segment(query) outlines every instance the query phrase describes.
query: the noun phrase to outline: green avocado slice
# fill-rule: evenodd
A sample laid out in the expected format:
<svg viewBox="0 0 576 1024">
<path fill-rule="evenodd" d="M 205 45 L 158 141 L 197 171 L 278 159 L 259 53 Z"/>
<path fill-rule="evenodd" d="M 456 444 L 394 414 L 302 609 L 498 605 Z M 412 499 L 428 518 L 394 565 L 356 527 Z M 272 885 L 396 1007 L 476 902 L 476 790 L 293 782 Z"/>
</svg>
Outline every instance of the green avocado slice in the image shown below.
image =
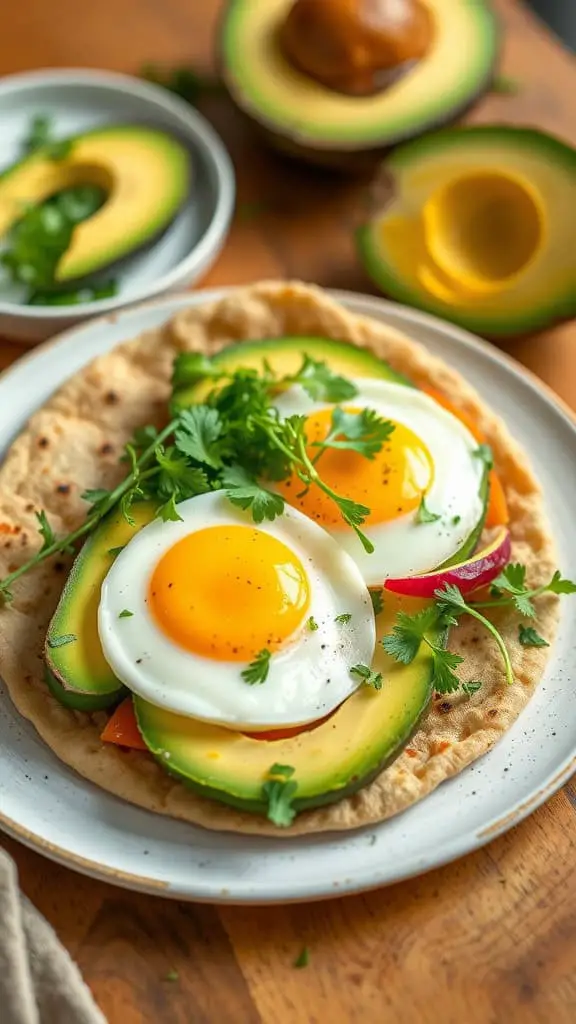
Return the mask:
<svg viewBox="0 0 576 1024">
<path fill-rule="evenodd" d="M 326 363 L 333 372 L 348 378 L 358 377 L 381 379 L 408 386 L 413 386 L 410 380 L 368 349 L 356 346 L 349 342 L 314 336 L 287 336 L 279 338 L 241 342 L 226 347 L 211 357 L 217 366 L 231 373 L 241 368 L 263 372 L 266 362 L 278 376 L 288 376 L 297 372 L 305 355 L 317 361 Z M 173 400 L 174 408 L 182 408 L 202 401 L 212 385 L 203 383 L 177 390 Z"/>
<path fill-rule="evenodd" d="M 138 530 L 154 518 L 154 505 L 149 502 L 133 505 L 134 528 L 130 525 L 119 511 L 111 513 L 84 544 L 73 565 L 48 630 L 45 648 L 46 681 L 51 691 L 65 706 L 87 711 L 111 706 L 119 700 L 125 690 L 104 659 L 98 633 L 98 608 L 102 583 L 115 558 L 115 549 L 124 546 Z"/>
<path fill-rule="evenodd" d="M 104 204 L 93 216 L 75 226 L 70 245 L 55 267 L 55 282 L 63 283 L 86 276 L 122 258 L 147 243 L 170 223 L 188 192 L 191 173 L 190 157 L 184 146 L 169 134 L 145 125 L 120 125 L 96 129 L 65 141 L 71 145 L 68 154 L 61 160 L 50 159 L 50 150 L 40 149 L 7 169 L 0 176 L 0 238 L 20 218 L 26 205 L 40 203 L 56 193 L 73 186 L 94 185 L 104 189 L 108 196 Z"/>
<path fill-rule="evenodd" d="M 267 804 L 261 789 L 273 764 L 292 766 L 297 787 L 293 807 L 297 812 L 335 802 L 355 792 L 373 779 L 401 750 L 415 730 L 421 717 L 428 707 L 432 693 L 432 655 L 425 644 L 409 666 L 394 662 L 378 644 L 372 667 L 383 674 L 383 687 L 378 691 L 364 684 L 329 717 L 316 727 L 284 739 L 256 739 L 241 733 L 171 713 L 135 696 L 134 705 L 139 727 L 146 745 L 162 766 L 201 795 L 256 814 L 266 814 Z M 425 607 L 428 602 L 386 596 L 386 609 L 377 617 L 377 636 L 391 631 L 398 609 L 413 613 Z"/>
<path fill-rule="evenodd" d="M 364 97 L 345 95 L 326 87 L 294 68 L 283 55 L 277 40 L 280 26 L 294 0 L 230 0 L 224 18 L 221 36 L 221 50 L 224 81 L 233 100 L 252 120 L 272 134 L 313 150 L 355 151 L 392 145 L 454 119 L 480 95 L 490 82 L 497 54 L 498 28 L 488 0 L 425 0 L 432 14 L 434 31 L 428 52 L 402 78 L 379 93 Z"/>
<path fill-rule="evenodd" d="M 383 163 L 383 193 L 373 217 L 356 233 L 360 259 L 381 291 L 400 301 L 421 308 L 480 333 L 498 338 L 540 328 L 556 320 L 576 315 L 576 290 L 573 261 L 565 255 L 573 250 L 573 198 L 576 187 L 576 150 L 551 135 L 532 129 L 507 126 L 477 126 L 440 131 L 400 147 Z M 438 248 L 438 223 L 444 228 L 448 222 L 439 220 L 434 231 L 425 214 L 438 197 L 446 196 L 446 189 L 452 189 L 452 216 L 457 215 L 457 231 L 447 237 L 442 230 L 442 248 Z M 491 287 L 490 276 L 479 289 L 477 270 L 484 272 L 500 269 L 507 286 L 501 289 Z M 462 280 L 449 275 L 444 258 L 447 252 L 463 272 Z M 459 200 L 453 182 L 463 182 Z M 492 182 L 478 190 L 475 181 Z"/>
</svg>

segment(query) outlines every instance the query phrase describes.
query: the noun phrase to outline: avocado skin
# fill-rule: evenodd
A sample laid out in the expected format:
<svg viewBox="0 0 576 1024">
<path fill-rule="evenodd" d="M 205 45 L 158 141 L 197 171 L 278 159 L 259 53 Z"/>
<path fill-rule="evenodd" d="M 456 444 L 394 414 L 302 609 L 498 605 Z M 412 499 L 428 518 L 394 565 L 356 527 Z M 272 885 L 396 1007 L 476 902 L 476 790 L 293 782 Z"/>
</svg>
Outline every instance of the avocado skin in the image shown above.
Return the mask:
<svg viewBox="0 0 576 1024">
<path fill-rule="evenodd" d="M 120 685 L 118 689 L 104 694 L 93 694 L 70 690 L 65 688 L 55 674 L 45 664 L 44 669 L 44 679 L 52 695 L 64 706 L 70 709 L 87 712 L 109 709 L 117 705 L 126 693 L 126 688 Z"/>
</svg>

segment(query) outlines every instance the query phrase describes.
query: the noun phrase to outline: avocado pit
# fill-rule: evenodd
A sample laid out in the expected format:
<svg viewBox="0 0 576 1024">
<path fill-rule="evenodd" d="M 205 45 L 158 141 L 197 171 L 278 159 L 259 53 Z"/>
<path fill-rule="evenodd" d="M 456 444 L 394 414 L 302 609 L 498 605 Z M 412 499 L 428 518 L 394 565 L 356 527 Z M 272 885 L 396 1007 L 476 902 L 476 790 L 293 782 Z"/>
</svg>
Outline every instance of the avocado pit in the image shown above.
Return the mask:
<svg viewBox="0 0 576 1024">
<path fill-rule="evenodd" d="M 382 91 L 428 52 L 433 36 L 433 23 L 429 9 L 419 0 L 295 0 L 279 30 L 280 45 L 286 58 L 300 71 L 327 87 L 345 95 L 368 96 Z"/>
</svg>

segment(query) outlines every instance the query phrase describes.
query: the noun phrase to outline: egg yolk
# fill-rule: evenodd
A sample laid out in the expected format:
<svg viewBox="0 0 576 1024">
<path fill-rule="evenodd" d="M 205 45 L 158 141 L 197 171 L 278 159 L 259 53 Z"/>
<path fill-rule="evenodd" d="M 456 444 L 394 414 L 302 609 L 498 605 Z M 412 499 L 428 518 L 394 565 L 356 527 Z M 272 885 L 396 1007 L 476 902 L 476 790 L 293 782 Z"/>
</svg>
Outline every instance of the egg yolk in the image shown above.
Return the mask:
<svg viewBox="0 0 576 1024">
<path fill-rule="evenodd" d="M 277 650 L 301 624 L 310 602 L 310 586 L 304 567 L 293 551 L 277 538 L 256 528 L 240 525 L 219 525 L 192 532 L 172 546 L 161 558 L 155 568 L 149 584 L 148 605 L 158 625 L 170 639 L 190 652 L 217 660 L 250 662 L 261 649 Z"/>
<path fill-rule="evenodd" d="M 318 461 L 318 470 L 323 480 L 339 495 L 365 505 L 371 510 L 366 520 L 367 525 L 392 521 L 415 510 L 433 481 L 434 473 L 433 461 L 427 447 L 417 435 L 405 425 L 395 423 L 393 432 L 372 460 L 349 449 L 324 449 Z M 307 491 L 298 477 L 292 476 L 276 485 L 288 502 L 325 527 L 347 529 L 337 506 L 329 495 L 313 484 Z M 312 413 L 306 420 L 307 451 L 311 459 L 318 457 L 319 449 L 313 442 L 324 440 L 330 431 L 333 410 L 328 408 Z M 359 412 L 357 408 L 347 408 L 347 412 Z"/>
</svg>

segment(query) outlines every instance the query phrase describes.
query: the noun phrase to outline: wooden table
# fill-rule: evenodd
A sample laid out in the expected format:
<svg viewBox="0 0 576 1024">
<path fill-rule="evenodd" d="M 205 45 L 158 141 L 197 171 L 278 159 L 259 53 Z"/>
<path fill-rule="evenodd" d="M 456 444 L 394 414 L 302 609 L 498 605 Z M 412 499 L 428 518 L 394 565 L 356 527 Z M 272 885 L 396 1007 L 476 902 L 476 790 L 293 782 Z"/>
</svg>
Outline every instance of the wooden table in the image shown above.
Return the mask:
<svg viewBox="0 0 576 1024">
<path fill-rule="evenodd" d="M 214 908 L 131 894 L 62 869 L 11 841 L 3 840 L 19 864 L 23 889 L 54 926 L 82 970 L 111 1024 L 251 1024 L 255 1022 L 424 1022 L 448 1024 L 563 1024 L 576 1020 L 576 876 L 574 871 L 576 788 L 568 786 L 530 818 L 486 848 L 453 865 L 386 890 L 320 904 L 262 909 Z M 259 216 L 237 219 L 223 255 L 204 283 L 211 285 L 290 276 L 363 291 L 372 291 L 355 258 L 350 232 L 362 214 L 363 186 L 285 164 L 255 146 L 222 99 L 206 110 L 231 149 L 237 167 L 240 203 L 263 203 Z M 219 2 L 210 0 L 104 0 L 92 5 L 69 0 L 30 0 L 5 6 L 0 37 L 0 69 L 5 73 L 51 64 L 103 67 L 134 71 L 147 60 L 208 65 Z M 505 121 L 541 125 L 576 141 L 575 71 L 572 59 L 515 0 L 497 2 L 506 30 L 504 70 L 521 81 L 518 96 L 489 95 L 472 113 L 470 121 Z M 506 348 L 576 408 L 576 325 L 572 323 L 506 344 Z M 19 356 L 19 346 L 0 340 L 0 368 Z M 296 971 L 292 962 L 304 944 L 311 948 L 310 966 Z M 176 969 L 178 981 L 165 978 Z"/>
</svg>

